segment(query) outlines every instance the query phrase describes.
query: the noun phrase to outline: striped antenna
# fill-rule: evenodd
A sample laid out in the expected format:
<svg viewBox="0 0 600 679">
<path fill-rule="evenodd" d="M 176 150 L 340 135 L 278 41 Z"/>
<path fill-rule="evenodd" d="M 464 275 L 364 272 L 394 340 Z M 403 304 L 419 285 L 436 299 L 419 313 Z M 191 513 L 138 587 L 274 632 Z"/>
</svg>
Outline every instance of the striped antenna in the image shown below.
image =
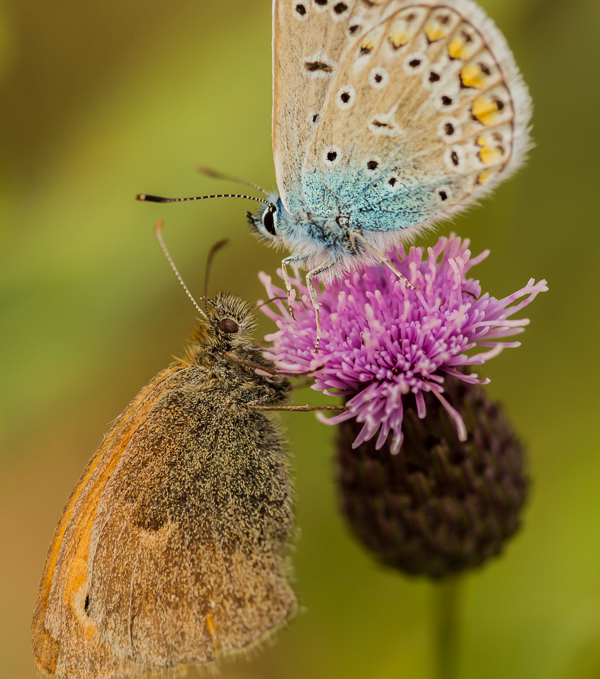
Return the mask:
<svg viewBox="0 0 600 679">
<path fill-rule="evenodd" d="M 193 197 L 173 198 L 162 197 L 148 194 L 138 194 L 135 199 L 144 202 L 169 203 L 194 201 L 206 199 L 219 198 L 241 198 L 269 205 L 269 201 L 265 199 L 255 197 L 242 194 L 217 194 Z"/>
<path fill-rule="evenodd" d="M 197 310 L 199 311 L 202 316 L 208 320 L 208 315 L 201 309 L 189 290 L 183 280 L 169 253 L 162 236 L 162 229 L 164 224 L 164 220 L 160 219 L 156 221 L 155 230 L 157 239 L 163 252 L 175 274 L 180 283 Z"/>
</svg>

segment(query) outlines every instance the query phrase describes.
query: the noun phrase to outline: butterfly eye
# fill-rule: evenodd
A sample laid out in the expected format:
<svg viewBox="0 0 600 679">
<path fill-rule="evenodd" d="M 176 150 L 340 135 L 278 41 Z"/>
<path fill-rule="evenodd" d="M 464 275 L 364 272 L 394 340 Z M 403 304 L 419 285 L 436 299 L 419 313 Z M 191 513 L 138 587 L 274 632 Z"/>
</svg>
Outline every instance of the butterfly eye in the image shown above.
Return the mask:
<svg viewBox="0 0 600 679">
<path fill-rule="evenodd" d="M 218 328 L 223 332 L 229 334 L 236 334 L 239 330 L 239 326 L 235 320 L 228 318 L 220 320 L 218 324 Z"/>
<path fill-rule="evenodd" d="M 262 217 L 262 222 L 264 226 L 266 231 L 272 236 L 276 236 L 275 222 L 274 217 L 274 209 L 271 205 L 264 213 Z"/>
</svg>

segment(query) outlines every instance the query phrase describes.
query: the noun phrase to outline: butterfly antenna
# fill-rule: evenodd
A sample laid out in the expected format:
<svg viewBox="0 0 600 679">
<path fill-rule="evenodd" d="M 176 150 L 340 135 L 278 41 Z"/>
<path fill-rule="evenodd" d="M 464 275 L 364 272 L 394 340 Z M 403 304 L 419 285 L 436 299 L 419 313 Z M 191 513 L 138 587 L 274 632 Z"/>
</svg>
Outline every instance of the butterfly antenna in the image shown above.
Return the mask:
<svg viewBox="0 0 600 679">
<path fill-rule="evenodd" d="M 202 316 L 208 319 L 208 316 L 199 306 L 184 282 L 170 255 L 162 237 L 162 230 L 164 223 L 163 219 L 158 219 L 155 226 L 155 231 L 157 239 L 163 252 L 175 274 L 180 283 L 197 310 L 199 311 Z"/>
<path fill-rule="evenodd" d="M 205 309 L 208 315 L 207 301 L 208 299 L 208 288 L 210 272 L 212 265 L 213 260 L 216 253 L 230 242 L 229 239 L 222 239 L 213 245 L 208 255 L 207 260 L 205 271 L 204 288 L 204 297 Z"/>
<path fill-rule="evenodd" d="M 173 198 L 162 197 L 148 194 L 138 194 L 136 197 L 137 200 L 145 202 L 168 203 L 194 201 L 215 198 L 240 198 L 262 203 L 268 205 L 270 201 L 264 199 L 242 194 L 217 194 L 193 197 Z"/>
<path fill-rule="evenodd" d="M 198 167 L 198 171 L 206 176 L 216 179 L 235 182 L 252 187 L 261 192 L 266 196 L 270 195 L 265 189 L 254 183 L 229 174 L 223 173 L 208 167 L 201 165 Z"/>
<path fill-rule="evenodd" d="M 278 300 L 287 301 L 287 297 L 273 297 L 265 301 L 262 301 L 258 303 L 251 309 L 251 313 L 270 303 Z"/>
</svg>

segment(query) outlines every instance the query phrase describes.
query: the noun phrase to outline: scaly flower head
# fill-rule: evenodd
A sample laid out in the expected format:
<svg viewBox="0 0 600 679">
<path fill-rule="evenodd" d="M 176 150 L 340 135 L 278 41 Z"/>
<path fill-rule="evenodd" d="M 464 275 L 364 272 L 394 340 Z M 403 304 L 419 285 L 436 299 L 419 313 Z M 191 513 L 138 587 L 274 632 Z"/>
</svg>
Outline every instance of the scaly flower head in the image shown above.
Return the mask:
<svg viewBox="0 0 600 679">
<path fill-rule="evenodd" d="M 374 441 L 366 441 L 357 447 L 351 447 L 362 425 L 351 419 L 339 424 L 337 433 L 336 478 L 342 512 L 358 541 L 382 563 L 409 574 L 443 578 L 480 566 L 501 553 L 522 522 L 522 510 L 528 494 L 529 484 L 525 451 L 501 405 L 490 400 L 485 388 L 448 376 L 445 383 L 446 396 L 464 416 L 469 437 L 467 441 L 461 442 L 451 419 L 440 402 L 431 392 L 424 395 L 427 407 L 426 419 L 419 419 L 414 402 L 406 402 L 403 429 L 405 439 L 398 455 L 391 455 L 387 442 L 381 450 L 375 450 Z"/>
<path fill-rule="evenodd" d="M 488 251 L 472 259 L 468 241 L 453 235 L 449 238 L 441 237 L 434 248 L 411 248 L 408 255 L 400 248 L 390 260 L 417 289 L 412 290 L 387 267 L 376 265 L 321 288 L 319 298 L 322 335 L 319 351 L 315 353 L 316 328 L 315 315 L 305 286 L 298 280 L 293 280 L 298 295 L 292 303 L 295 321 L 280 300 L 275 302 L 278 311 L 264 307 L 266 314 L 276 322 L 278 331 L 266 337 L 274 344 L 265 353 L 280 369 L 292 372 L 316 371 L 314 389 L 346 397 L 347 411 L 327 420 L 332 425 L 353 418 L 364 425 L 354 443 L 356 447 L 377 435 L 376 449 L 382 448 L 391 434 L 390 450 L 396 454 L 401 448 L 404 399 L 412 398 L 421 419 L 426 415 L 424 393 L 431 392 L 442 404 L 456 423 L 460 440 L 465 440 L 467 435 L 462 417 L 443 395 L 445 379 L 449 374 L 471 384 L 486 384 L 469 368 L 483 363 L 498 355 L 504 348 L 520 346 L 518 342 L 506 342 L 505 338 L 521 333 L 529 319 L 508 320 L 542 292 L 547 290 L 546 282 L 530 280 L 524 288 L 500 300 L 482 292 L 480 282 L 468 277 L 470 269 L 488 256 Z M 274 286 L 268 276 L 260 274 L 269 297 L 285 297 L 285 292 Z"/>
</svg>

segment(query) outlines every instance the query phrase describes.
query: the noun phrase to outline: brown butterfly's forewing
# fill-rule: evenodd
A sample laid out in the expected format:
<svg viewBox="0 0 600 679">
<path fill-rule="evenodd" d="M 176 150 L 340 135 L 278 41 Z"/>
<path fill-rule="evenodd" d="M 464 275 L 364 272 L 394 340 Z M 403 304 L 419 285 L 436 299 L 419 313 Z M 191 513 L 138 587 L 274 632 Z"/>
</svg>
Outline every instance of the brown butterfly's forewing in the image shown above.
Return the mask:
<svg viewBox="0 0 600 679">
<path fill-rule="evenodd" d="M 255 398 L 272 388 L 268 380 L 240 366 L 215 371 L 197 363 L 180 361 L 159 374 L 138 396 L 116 422 L 84 472 L 63 513 L 52 542 L 40 588 L 32 629 L 35 660 L 41 672 L 58 677 L 89 679 L 114 679 L 191 663 L 204 663 L 259 643 L 297 611 L 296 596 L 289 582 L 288 545 L 294 534 L 292 490 L 282 441 L 274 422 L 243 406 L 249 387 Z"/>
</svg>

